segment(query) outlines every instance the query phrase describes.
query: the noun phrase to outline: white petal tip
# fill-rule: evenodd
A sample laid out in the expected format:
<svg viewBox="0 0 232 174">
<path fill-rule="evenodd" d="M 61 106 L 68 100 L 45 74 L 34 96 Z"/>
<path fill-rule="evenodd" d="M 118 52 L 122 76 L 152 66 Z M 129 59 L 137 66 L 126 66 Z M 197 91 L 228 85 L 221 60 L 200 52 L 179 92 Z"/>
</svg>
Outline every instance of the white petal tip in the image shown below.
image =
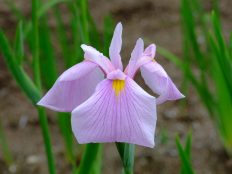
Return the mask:
<svg viewBox="0 0 232 174">
<path fill-rule="evenodd" d="M 82 43 L 80 47 L 84 50 L 88 47 L 87 45 L 83 44 Z"/>
<path fill-rule="evenodd" d="M 120 22 L 118 22 L 116 26 L 117 27 L 123 28 L 122 27 L 122 23 Z"/>
<path fill-rule="evenodd" d="M 180 95 L 180 99 L 187 97 L 186 96 L 182 94 Z"/>
</svg>

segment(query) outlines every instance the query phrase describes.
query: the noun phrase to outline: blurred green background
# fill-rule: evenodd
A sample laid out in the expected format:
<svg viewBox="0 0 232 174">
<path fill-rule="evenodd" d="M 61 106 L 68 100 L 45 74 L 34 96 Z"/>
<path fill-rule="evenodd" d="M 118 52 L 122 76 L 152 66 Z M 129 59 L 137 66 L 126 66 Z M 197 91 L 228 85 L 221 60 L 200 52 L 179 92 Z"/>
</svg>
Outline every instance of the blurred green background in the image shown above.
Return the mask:
<svg viewBox="0 0 232 174">
<path fill-rule="evenodd" d="M 44 174 L 48 173 L 47 165 L 40 125 L 42 116 L 38 118 L 36 111 L 28 98 L 35 104 L 40 95 L 41 89 L 43 93 L 52 85 L 59 74 L 72 65 L 83 59 L 83 54 L 80 48 L 80 43 L 90 43 L 108 56 L 108 47 L 115 24 L 121 20 L 124 27 L 122 56 L 123 64 L 126 65 L 129 59 L 129 55 L 138 37 L 144 38 L 145 44 L 155 43 L 158 47 L 156 59 L 165 69 L 173 80 L 186 96 L 186 100 L 174 102 L 168 102 L 158 107 L 158 119 L 156 135 L 156 147 L 152 149 L 136 146 L 134 173 L 139 174 L 165 174 L 190 173 L 209 174 L 229 174 L 232 170 L 232 114 L 232 39 L 231 35 L 232 21 L 232 0 L 192 0 L 113 0 L 109 1 L 105 0 L 94 1 L 90 0 L 87 7 L 84 0 L 76 1 L 71 0 L 49 1 L 39 1 L 36 16 L 40 19 L 31 22 L 33 14 L 30 0 L 0 0 L 0 25 L 1 30 L 0 61 L 0 173 L 6 174 L 10 173 L 23 174 L 39 173 Z M 68 115 L 48 111 L 47 115 L 55 161 L 57 174 L 72 173 L 80 163 L 84 148 L 72 140 L 72 135 L 68 127 L 70 121 Z M 31 77 L 36 73 L 34 61 L 39 50 L 41 81 L 42 85 L 37 94 L 37 90 L 28 90 L 20 85 L 23 75 L 13 76 L 26 93 L 27 97 L 22 93 L 9 72 L 6 65 L 10 58 L 16 59 L 10 69 L 22 74 L 26 73 Z M 103 158 L 101 170 L 104 174 L 112 174 L 121 173 L 122 165 L 115 144 L 103 144 Z M 148 90 L 139 74 L 135 80 L 147 90 Z M 4 41 L 4 32 L 11 48 L 9 52 Z M 38 22 L 38 32 L 39 44 L 36 44 L 36 21 Z M 176 137 L 178 133 L 183 148 Z M 187 135 L 190 131 L 192 139 Z M 96 173 L 97 169 L 91 172 Z"/>
</svg>

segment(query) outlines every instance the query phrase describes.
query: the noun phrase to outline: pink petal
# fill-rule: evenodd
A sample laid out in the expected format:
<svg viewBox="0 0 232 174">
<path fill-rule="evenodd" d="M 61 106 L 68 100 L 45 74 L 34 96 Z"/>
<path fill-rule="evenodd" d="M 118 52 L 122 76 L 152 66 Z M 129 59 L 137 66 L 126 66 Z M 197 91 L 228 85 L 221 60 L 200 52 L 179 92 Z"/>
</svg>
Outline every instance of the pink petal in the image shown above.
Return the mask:
<svg viewBox="0 0 232 174">
<path fill-rule="evenodd" d="M 72 113 L 72 129 L 76 138 L 79 143 L 89 143 L 116 142 L 125 142 L 139 145 L 149 147 L 154 147 L 154 136 L 156 124 L 156 103 L 155 98 L 147 93 L 130 78 L 127 77 L 125 80 L 125 85 L 118 94 L 114 91 L 113 86 L 113 81 L 108 79 L 103 81 L 98 85 L 94 94 L 86 101 L 77 107 Z"/>
<path fill-rule="evenodd" d="M 76 107 L 87 99 L 93 94 L 95 89 L 97 85 L 103 78 L 103 74 L 96 64 L 86 61 L 85 61 L 75 65 L 63 73 L 58 79 L 53 86 L 46 94 L 37 104 L 51 109 L 57 111 L 66 112 L 70 112 Z"/>
<path fill-rule="evenodd" d="M 85 60 L 87 60 L 95 63 L 100 66 L 100 67 L 105 73 L 106 74 L 116 69 L 114 67 L 112 64 L 108 58 L 107 58 L 101 53 L 94 48 L 93 47 L 82 44 L 81 47 L 85 53 L 84 52 L 84 56 Z"/>
<path fill-rule="evenodd" d="M 120 23 L 118 23 L 115 29 L 111 43 L 109 50 L 109 54 L 112 62 L 116 69 L 118 69 L 123 70 L 123 66 L 122 65 L 120 53 L 122 45 L 122 24 Z"/>
<path fill-rule="evenodd" d="M 126 68 L 124 72 L 129 76 L 129 77 L 134 78 L 134 77 L 136 73 L 142 65 L 143 65 L 150 62 L 154 59 L 155 53 L 156 48 L 154 44 L 152 44 L 148 46 L 142 54 L 141 56 L 140 54 L 142 53 L 139 53 L 140 57 L 139 55 L 136 60 L 137 61 L 132 62 L 130 59 L 129 65 Z M 140 43 L 140 47 L 143 47 L 141 46 L 142 44 Z M 140 49 L 141 51 L 141 48 Z"/>
<path fill-rule="evenodd" d="M 154 59 L 156 51 L 156 47 L 155 44 L 152 44 L 148 46 L 145 50 L 143 54 L 144 56 L 151 57 L 153 59 Z"/>
<path fill-rule="evenodd" d="M 135 46 L 131 54 L 131 56 L 128 66 L 127 73 L 129 77 L 133 77 L 136 71 L 136 65 L 139 59 L 140 57 L 141 59 L 144 49 L 144 43 L 142 39 L 140 37 L 137 41 Z"/>
<path fill-rule="evenodd" d="M 142 76 L 144 79 L 146 84 L 151 88 L 153 92 L 158 94 L 160 95 L 157 99 L 157 104 L 160 104 L 168 100 L 175 100 L 180 99 L 184 97 L 184 95 L 180 93 L 180 92 L 167 74 L 160 64 L 156 63 L 158 62 L 151 62 L 146 64 L 142 66 L 141 67 L 141 72 Z"/>
</svg>

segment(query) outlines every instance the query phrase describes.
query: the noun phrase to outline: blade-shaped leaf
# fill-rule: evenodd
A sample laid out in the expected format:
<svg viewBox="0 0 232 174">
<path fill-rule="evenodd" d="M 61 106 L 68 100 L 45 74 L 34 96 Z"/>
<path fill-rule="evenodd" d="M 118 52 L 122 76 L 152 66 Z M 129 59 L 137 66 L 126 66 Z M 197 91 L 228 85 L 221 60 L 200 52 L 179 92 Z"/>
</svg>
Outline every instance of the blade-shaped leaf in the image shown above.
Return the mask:
<svg viewBox="0 0 232 174">
<path fill-rule="evenodd" d="M 26 94 L 32 102 L 34 104 L 36 104 L 40 98 L 40 93 L 38 89 L 36 88 L 34 84 L 30 78 L 20 66 L 19 67 L 16 61 L 15 61 L 13 52 L 11 48 L 7 39 L 1 30 L 0 31 L 0 49 L 3 54 L 3 58 L 4 58 L 7 65 L 13 76 L 18 84 L 21 88 Z"/>
<path fill-rule="evenodd" d="M 178 150 L 179 156 L 181 160 L 182 164 L 181 174 L 194 174 L 194 172 L 191 165 L 190 160 L 188 157 L 189 154 L 186 153 L 189 153 L 185 151 L 181 144 L 178 136 L 176 136 L 176 145 Z M 186 149 L 188 150 L 187 148 L 190 148 L 186 146 Z"/>
<path fill-rule="evenodd" d="M 14 45 L 15 57 L 18 64 L 21 65 L 24 57 L 24 38 L 23 29 L 23 25 L 22 21 L 20 21 L 17 28 L 16 33 Z"/>
</svg>

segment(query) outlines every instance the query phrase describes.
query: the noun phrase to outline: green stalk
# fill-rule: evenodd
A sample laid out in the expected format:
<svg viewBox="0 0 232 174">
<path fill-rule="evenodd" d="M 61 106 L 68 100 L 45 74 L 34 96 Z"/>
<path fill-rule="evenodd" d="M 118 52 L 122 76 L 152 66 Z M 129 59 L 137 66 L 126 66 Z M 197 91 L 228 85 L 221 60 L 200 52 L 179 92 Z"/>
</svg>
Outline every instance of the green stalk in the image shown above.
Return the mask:
<svg viewBox="0 0 232 174">
<path fill-rule="evenodd" d="M 123 174 L 133 174 L 134 160 L 135 149 L 135 145 L 134 144 L 122 143 L 116 143 L 116 146 L 122 161 L 124 169 L 123 172 Z"/>
<path fill-rule="evenodd" d="M 40 126 L 41 124 L 42 133 L 44 141 L 45 150 L 47 155 L 47 159 L 49 172 L 51 174 L 55 174 L 56 172 L 55 167 L 55 163 L 52 149 L 51 140 L 50 136 L 49 131 L 48 123 L 46 113 L 44 109 L 40 107 L 37 107 L 37 111 L 38 111 Z"/>
<path fill-rule="evenodd" d="M 41 86 L 40 71 L 39 52 L 39 41 L 38 22 L 37 12 L 38 6 L 38 0 L 32 0 L 32 18 L 33 38 L 34 39 L 33 46 L 33 66 L 34 80 L 36 85 L 39 90 L 40 92 L 41 90 Z M 43 108 L 37 107 L 38 115 L 39 115 L 39 119 L 42 131 L 42 136 L 43 134 L 45 148 L 47 156 L 48 165 L 49 171 L 50 174 L 55 174 L 55 166 L 54 159 L 52 151 L 51 140 L 49 132 L 48 123 L 45 111 Z"/>
</svg>

